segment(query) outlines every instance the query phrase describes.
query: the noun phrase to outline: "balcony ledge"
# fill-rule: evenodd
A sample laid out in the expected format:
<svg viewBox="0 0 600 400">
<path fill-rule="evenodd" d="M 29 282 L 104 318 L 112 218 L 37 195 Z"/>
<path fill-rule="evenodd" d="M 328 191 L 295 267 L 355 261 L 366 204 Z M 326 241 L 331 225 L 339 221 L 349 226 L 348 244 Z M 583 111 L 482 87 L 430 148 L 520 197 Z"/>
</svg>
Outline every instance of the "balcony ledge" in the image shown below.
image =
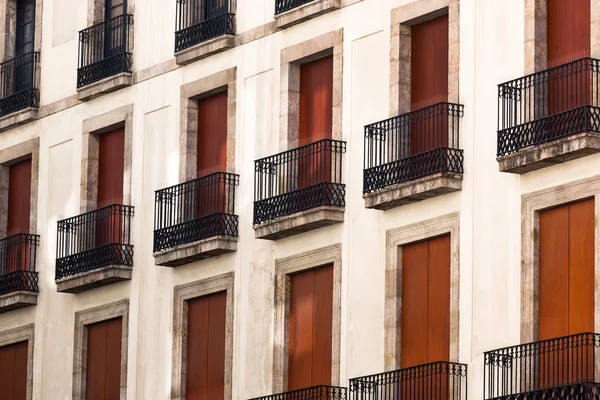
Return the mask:
<svg viewBox="0 0 600 400">
<path fill-rule="evenodd" d="M 15 127 L 37 119 L 38 119 L 38 108 L 33 107 L 29 107 L 24 109 L 17 111 L 2 117 L 0 117 L 0 132 L 2 132 Z"/>
<path fill-rule="evenodd" d="M 286 28 L 300 23 L 316 17 L 325 13 L 341 8 L 341 0 L 315 0 L 315 1 L 308 3 L 280 14 L 275 15 L 276 25 L 278 29 Z"/>
<path fill-rule="evenodd" d="M 277 218 L 262 224 L 254 225 L 255 235 L 256 239 L 277 240 L 324 227 L 344 222 L 344 208 L 328 206 L 320 206 L 314 208 L 286 216 Z"/>
<path fill-rule="evenodd" d="M 27 291 L 17 291 L 0 296 L 0 314 L 3 313 L 23 308 L 35 305 L 37 304 L 38 293 L 31 292 Z"/>
<path fill-rule="evenodd" d="M 197 44 L 193 46 L 175 53 L 176 63 L 179 65 L 186 65 L 221 52 L 225 51 L 234 47 L 235 45 L 235 35 L 225 34 L 218 37 Z"/>
<path fill-rule="evenodd" d="M 530 172 L 600 152 L 600 133 L 583 132 L 562 138 L 543 144 L 525 148 L 515 153 L 497 158 L 500 171 L 519 174 Z"/>
<path fill-rule="evenodd" d="M 237 251 L 237 237 L 219 235 L 213 237 L 207 238 L 193 242 L 180 245 L 154 254 L 155 260 L 155 265 L 160 266 L 175 267 L 213 257 Z"/>
<path fill-rule="evenodd" d="M 60 280 L 56 281 L 58 292 L 75 294 L 94 289 L 95 288 L 126 280 L 131 280 L 132 276 L 132 266 L 116 265 L 110 265 L 89 271 L 88 271 L 64 278 Z"/>
<path fill-rule="evenodd" d="M 121 73 L 108 77 L 96 82 L 81 87 L 77 89 L 78 95 L 78 99 L 81 101 L 88 101 L 100 96 L 120 89 L 124 87 L 131 86 L 133 83 L 133 74 L 130 72 L 121 72 Z"/>
<path fill-rule="evenodd" d="M 370 209 L 387 210 L 397 207 L 454 192 L 462 190 L 462 174 L 443 172 L 433 174 L 417 179 L 390 186 L 376 192 L 364 194 L 365 207 Z"/>
</svg>

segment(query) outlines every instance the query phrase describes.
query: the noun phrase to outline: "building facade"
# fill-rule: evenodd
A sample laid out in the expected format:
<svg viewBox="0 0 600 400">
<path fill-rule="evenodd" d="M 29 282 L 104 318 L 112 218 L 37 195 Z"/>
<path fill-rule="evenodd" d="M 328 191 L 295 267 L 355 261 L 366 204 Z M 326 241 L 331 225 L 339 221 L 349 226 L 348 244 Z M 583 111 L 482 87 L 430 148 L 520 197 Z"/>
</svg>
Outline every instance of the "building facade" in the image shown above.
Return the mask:
<svg viewBox="0 0 600 400">
<path fill-rule="evenodd" d="M 0 398 L 5 399 L 179 399 L 242 400 L 399 399 L 594 398 L 600 389 L 600 263 L 600 155 L 600 0 L 0 0 Z"/>
</svg>

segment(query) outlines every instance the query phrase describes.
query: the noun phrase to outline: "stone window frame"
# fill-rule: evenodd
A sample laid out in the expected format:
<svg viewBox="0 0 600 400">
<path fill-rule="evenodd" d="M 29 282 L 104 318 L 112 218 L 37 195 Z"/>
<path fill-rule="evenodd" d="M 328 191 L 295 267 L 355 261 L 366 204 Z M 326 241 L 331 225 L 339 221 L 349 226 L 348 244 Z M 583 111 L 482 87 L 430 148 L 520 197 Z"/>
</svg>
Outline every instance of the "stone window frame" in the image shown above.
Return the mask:
<svg viewBox="0 0 600 400">
<path fill-rule="evenodd" d="M 522 195 L 521 202 L 521 220 L 522 224 L 521 241 L 521 343 L 528 343 L 537 341 L 538 337 L 539 313 L 539 214 L 543 211 L 558 206 L 587 199 L 594 198 L 595 206 L 595 221 L 600 220 L 600 175 L 548 188 Z M 600 254 L 598 247 L 600 240 L 600 225 L 595 223 L 595 274 L 596 278 L 595 301 L 595 332 L 600 332 L 600 291 L 598 282 L 600 278 Z M 600 360 L 596 360 L 597 367 L 600 363 Z"/>
<path fill-rule="evenodd" d="M 123 205 L 131 205 L 132 169 L 133 116 L 134 107 L 132 103 L 100 115 L 83 120 L 82 128 L 81 190 L 80 197 L 80 213 L 97 210 L 98 180 L 99 156 L 99 136 L 102 134 L 120 127 L 124 127 L 124 172 Z"/>
<path fill-rule="evenodd" d="M 32 159 L 31 178 L 30 215 L 29 234 L 37 234 L 37 213 L 38 191 L 39 165 L 40 138 L 37 137 L 4 149 L 0 150 L 0 238 L 5 238 L 7 234 L 8 210 L 9 176 L 9 167 L 15 163 L 29 159 Z"/>
<path fill-rule="evenodd" d="M 73 392 L 72 396 L 73 400 L 85 400 L 86 385 L 87 337 L 87 328 L 89 325 L 117 318 L 122 318 L 121 366 L 120 387 L 120 400 L 126 400 L 127 396 L 128 339 L 129 305 L 129 299 L 125 299 L 111 303 L 79 311 L 75 313 L 73 365 Z"/>
<path fill-rule="evenodd" d="M 280 151 L 297 148 L 299 144 L 299 125 L 300 72 L 300 65 L 333 54 L 332 133 L 332 140 L 342 140 L 343 68 L 343 29 L 339 29 L 291 46 L 281 50 L 281 60 L 280 119 Z"/>
<path fill-rule="evenodd" d="M 184 400 L 186 387 L 186 364 L 187 342 L 187 323 L 188 301 L 219 292 L 226 291 L 226 308 L 225 369 L 225 392 L 224 399 L 232 400 L 233 362 L 233 354 L 234 338 L 233 334 L 234 318 L 234 272 L 227 273 L 205 279 L 180 285 L 174 288 L 173 316 L 173 329 L 171 391 L 171 400 Z"/>
<path fill-rule="evenodd" d="M 29 342 L 28 343 L 27 366 L 26 399 L 27 400 L 31 400 L 33 397 L 33 366 L 34 344 L 34 336 L 35 328 L 34 324 L 30 324 L 19 327 L 3 331 L 0 331 L 0 347 L 6 346 L 25 341 Z"/>
<path fill-rule="evenodd" d="M 459 362 L 460 294 L 460 274 L 459 213 L 455 212 L 427 220 L 388 230 L 386 234 L 385 308 L 384 361 L 386 371 L 401 369 L 401 322 L 402 300 L 402 246 L 450 234 L 450 349 L 449 362 Z"/>
<path fill-rule="evenodd" d="M 524 0 L 525 15 L 524 26 L 524 73 L 527 75 L 547 69 L 547 0 Z M 591 0 L 590 4 L 591 6 L 591 52 L 590 56 L 593 58 L 600 58 L 600 0 Z"/>
<path fill-rule="evenodd" d="M 448 75 L 448 103 L 459 103 L 460 51 L 460 0 L 418 0 L 406 5 L 393 9 L 391 13 L 390 80 L 390 117 L 395 117 L 410 111 L 411 75 L 411 26 L 415 25 L 448 13 L 449 24 L 448 28 L 449 32 L 448 47 L 449 56 Z"/>
<path fill-rule="evenodd" d="M 287 392 L 288 383 L 289 336 L 290 300 L 290 275 L 295 273 L 333 264 L 333 305 L 332 338 L 332 374 L 331 385 L 340 386 L 341 329 L 342 279 L 342 246 L 340 243 L 275 260 L 275 318 L 273 360 L 273 393 Z"/>
<path fill-rule="evenodd" d="M 237 67 L 233 67 L 191 82 L 180 87 L 180 152 L 179 178 L 181 183 L 197 179 L 198 104 L 198 100 L 226 91 L 228 96 L 227 105 L 227 153 L 226 171 L 221 172 L 235 173 L 235 154 L 237 98 L 236 82 L 237 76 Z"/>
<path fill-rule="evenodd" d="M 105 18 L 105 6 L 106 0 L 88 0 L 87 8 L 87 15 L 88 27 L 104 22 Z M 127 7 L 126 14 L 134 14 L 135 8 L 135 0 L 127 0 Z"/>
<path fill-rule="evenodd" d="M 17 0 L 0 0 L 0 63 L 15 57 L 16 37 L 16 10 Z M 40 52 L 42 47 L 42 30 L 43 8 L 43 0 L 35 0 L 36 4 L 35 9 L 35 21 L 34 52 Z M 37 68 L 39 74 L 39 62 Z"/>
</svg>

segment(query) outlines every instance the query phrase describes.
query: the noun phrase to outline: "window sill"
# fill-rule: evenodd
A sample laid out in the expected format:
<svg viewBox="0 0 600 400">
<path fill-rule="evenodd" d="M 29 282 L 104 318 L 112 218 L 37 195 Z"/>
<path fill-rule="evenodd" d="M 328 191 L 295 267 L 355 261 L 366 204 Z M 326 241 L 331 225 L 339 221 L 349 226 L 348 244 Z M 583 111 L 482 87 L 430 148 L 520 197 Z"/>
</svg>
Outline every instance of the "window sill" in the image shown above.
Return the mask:
<svg viewBox="0 0 600 400">
<path fill-rule="evenodd" d="M 37 119 L 38 119 L 38 108 L 33 107 L 29 107 L 22 110 L 20 110 L 2 117 L 0 117 L 0 132 L 2 132 L 15 127 Z"/>
<path fill-rule="evenodd" d="M 180 245 L 154 254 L 155 260 L 155 265 L 160 266 L 175 267 L 213 257 L 237 251 L 237 237 L 218 235 L 216 236 Z"/>
<path fill-rule="evenodd" d="M 443 172 L 440 172 L 417 179 L 393 185 L 372 193 L 364 194 L 365 207 L 370 209 L 387 210 L 401 206 L 461 190 L 462 186 L 462 174 Z"/>
<path fill-rule="evenodd" d="M 522 149 L 512 154 L 496 158 L 499 164 L 499 171 L 504 172 L 522 174 L 530 172 L 600 152 L 600 133 L 583 132 L 552 141 L 541 145 L 537 145 Z"/>
<path fill-rule="evenodd" d="M 184 50 L 175 53 L 176 63 L 179 65 L 186 65 L 210 56 L 227 50 L 235 46 L 235 36 L 230 34 L 225 34 L 218 37 L 197 44 Z"/>
<path fill-rule="evenodd" d="M 100 96 L 120 89 L 124 87 L 131 86 L 133 83 L 133 74 L 129 72 L 124 72 L 111 76 L 85 86 L 83 86 L 77 89 L 78 95 L 78 99 L 81 101 L 88 101 Z"/>
<path fill-rule="evenodd" d="M 275 15 L 275 17 L 277 28 L 283 29 L 300 23 L 337 9 L 341 9 L 341 0 L 316 0 L 294 9 Z"/>
<path fill-rule="evenodd" d="M 27 291 L 17 291 L 0 296 L 0 314 L 19 309 L 35 305 L 37 304 L 38 293 L 31 292 Z"/>
<path fill-rule="evenodd" d="M 314 208 L 293 214 L 288 216 L 280 217 L 260 225 L 254 225 L 255 235 L 256 239 L 277 240 L 335 224 L 344 222 L 344 208 L 328 206 L 320 206 Z"/>
<path fill-rule="evenodd" d="M 126 280 L 131 280 L 132 276 L 132 267 L 120 265 L 111 265 L 78 274 L 56 281 L 58 292 L 75 294 L 94 289 L 99 287 Z"/>
</svg>

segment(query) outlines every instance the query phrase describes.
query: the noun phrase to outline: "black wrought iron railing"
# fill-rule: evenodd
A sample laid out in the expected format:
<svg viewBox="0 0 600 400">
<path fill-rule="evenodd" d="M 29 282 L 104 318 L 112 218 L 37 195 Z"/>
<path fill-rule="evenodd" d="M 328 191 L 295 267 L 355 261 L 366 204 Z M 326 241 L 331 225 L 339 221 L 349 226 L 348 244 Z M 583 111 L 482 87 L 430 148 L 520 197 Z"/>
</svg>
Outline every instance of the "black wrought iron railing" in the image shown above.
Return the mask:
<svg viewBox="0 0 600 400">
<path fill-rule="evenodd" d="M 125 205 L 112 205 L 67 219 L 58 221 L 57 254 L 55 280 L 90 271 L 107 265 L 133 265 L 133 247 L 130 243 L 131 219 L 134 214 L 134 207 Z"/>
<path fill-rule="evenodd" d="M 125 14 L 110 19 L 83 30 L 79 32 L 79 48 L 77 82 L 78 88 L 124 72 L 131 72 L 133 60 L 132 49 L 133 15 Z"/>
<path fill-rule="evenodd" d="M 597 399 L 600 394 L 597 365 L 599 359 L 600 335 L 593 333 L 582 333 L 574 335 L 513 346 L 491 351 L 484 353 L 484 399 L 571 399 L 576 400 Z"/>
<path fill-rule="evenodd" d="M 347 388 L 342 387 L 319 385 L 321 386 L 316 386 L 292 391 L 250 399 L 251 400 L 347 400 Z"/>
<path fill-rule="evenodd" d="M 364 174 L 363 179 L 363 193 L 370 193 L 392 185 L 405 182 L 438 172 L 463 173 L 463 150 L 459 149 L 459 119 L 465 114 L 463 105 L 442 102 L 405 114 L 365 126 Z"/>
<path fill-rule="evenodd" d="M 235 204 L 236 188 L 239 184 L 239 175 L 228 173 L 219 172 L 155 192 L 155 205 L 154 252 L 161 251 L 178 245 L 192 242 L 212 236 L 222 235 L 238 237 L 238 216 L 234 213 Z"/>
<path fill-rule="evenodd" d="M 13 58 L 0 64 L 0 117 L 31 107 L 39 107 L 40 96 L 39 87 L 39 65 L 40 53 L 36 52 L 30 52 Z"/>
<path fill-rule="evenodd" d="M 275 15 L 280 14 L 285 12 L 301 6 L 305 4 L 312 2 L 316 0 L 275 0 Z"/>
<path fill-rule="evenodd" d="M 6 294 L 21 291 L 38 292 L 38 273 L 36 270 L 37 246 L 39 245 L 39 235 L 34 235 L 20 233 L 0 240 L 0 296 Z"/>
<path fill-rule="evenodd" d="M 175 53 L 200 43 L 226 34 L 235 35 L 235 17 L 233 5 L 233 0 L 177 0 L 175 43 Z"/>
<path fill-rule="evenodd" d="M 342 182 L 342 157 L 346 150 L 346 142 L 329 139 L 325 139 L 304 146 L 261 159 L 255 161 L 254 224 L 260 224 L 276 218 L 293 214 L 301 211 L 320 206 L 328 206 L 345 207 L 345 186 Z"/>
<path fill-rule="evenodd" d="M 599 106 L 600 84 L 600 60 L 583 58 L 578 60 L 498 85 L 498 123 L 497 156 L 504 156 L 528 147 L 541 144 L 580 132 L 600 132 L 600 110 Z"/>
<path fill-rule="evenodd" d="M 436 362 L 417 366 L 358 378 L 350 379 L 349 387 L 351 400 L 467 400 L 467 365 L 448 362 Z"/>
</svg>

